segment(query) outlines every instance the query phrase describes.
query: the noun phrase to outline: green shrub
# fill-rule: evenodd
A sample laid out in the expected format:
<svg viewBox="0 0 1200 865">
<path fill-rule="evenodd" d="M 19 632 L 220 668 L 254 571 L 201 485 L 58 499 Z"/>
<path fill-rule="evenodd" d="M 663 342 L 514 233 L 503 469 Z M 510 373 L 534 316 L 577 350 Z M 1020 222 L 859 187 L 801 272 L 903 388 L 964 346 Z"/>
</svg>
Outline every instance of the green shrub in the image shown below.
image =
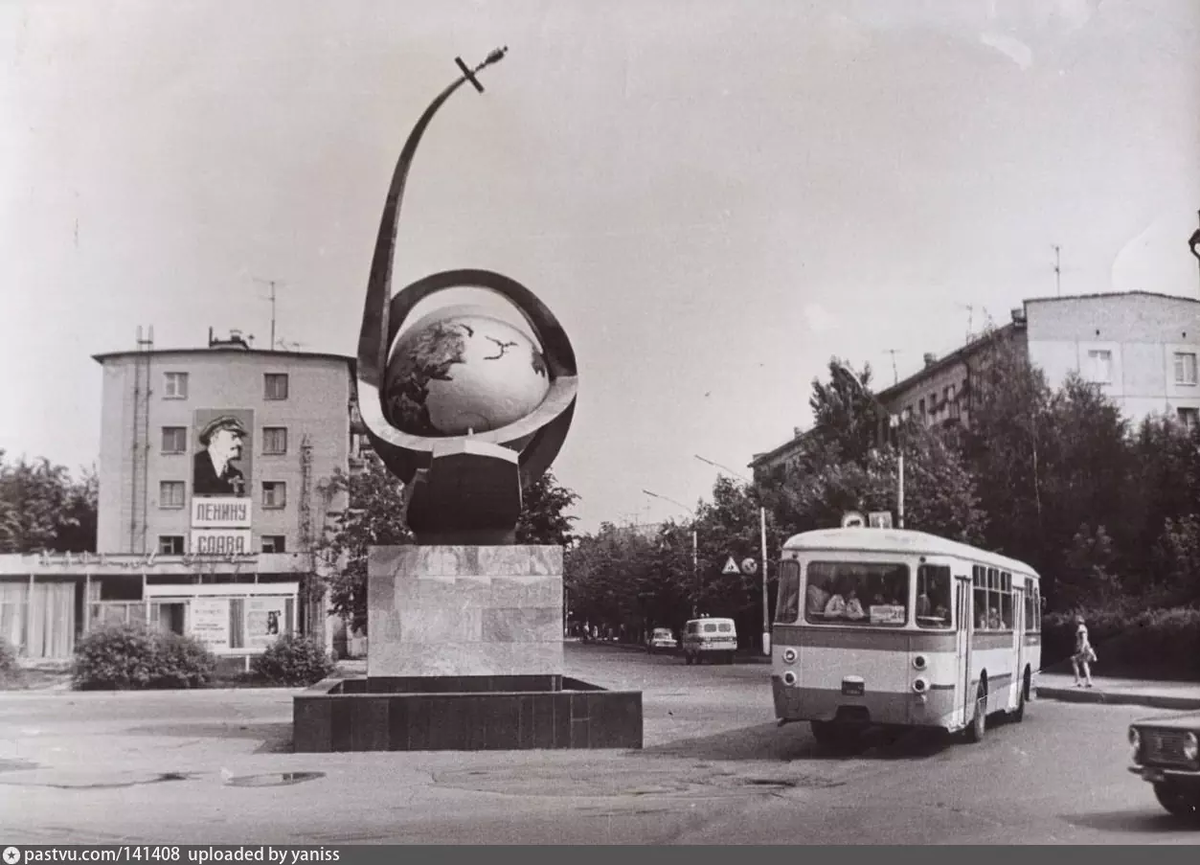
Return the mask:
<svg viewBox="0 0 1200 865">
<path fill-rule="evenodd" d="M 6 640 L 0 638 L 0 684 L 17 680 L 20 675 L 16 649 Z"/>
<path fill-rule="evenodd" d="M 285 635 L 280 638 L 252 661 L 252 671 L 260 679 L 272 684 L 292 686 L 304 686 L 314 684 L 329 675 L 334 670 L 334 665 L 324 648 L 308 638 L 296 635 Z"/>
<path fill-rule="evenodd" d="M 153 633 L 139 627 L 117 626 L 103 628 L 90 633 L 76 645 L 73 672 L 73 687 L 82 690 L 107 690 L 204 687 L 210 681 L 216 661 L 203 645 L 191 638 L 169 633 Z"/>
<path fill-rule="evenodd" d="M 1200 679 L 1200 610 L 1185 607 L 1166 609 L 1086 609 L 1070 613 L 1052 613 L 1043 618 L 1043 667 L 1061 666 L 1068 669 L 1074 646 L 1077 612 L 1084 616 L 1092 643 L 1099 659 L 1093 670 L 1102 674 L 1165 679 Z"/>
</svg>

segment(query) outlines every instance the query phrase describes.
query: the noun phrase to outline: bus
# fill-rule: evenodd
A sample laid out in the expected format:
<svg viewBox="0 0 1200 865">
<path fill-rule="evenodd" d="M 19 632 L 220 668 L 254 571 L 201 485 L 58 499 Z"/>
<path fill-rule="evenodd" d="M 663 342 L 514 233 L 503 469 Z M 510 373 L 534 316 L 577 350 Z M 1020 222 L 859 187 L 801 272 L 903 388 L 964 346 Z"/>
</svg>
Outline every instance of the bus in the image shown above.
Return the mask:
<svg viewBox="0 0 1200 865">
<path fill-rule="evenodd" d="M 859 527 L 802 532 L 784 543 L 778 570 L 777 605 L 772 634 L 772 688 L 778 724 L 807 721 L 820 744 L 851 748 L 868 728 L 939 728 L 977 743 L 984 738 L 988 716 L 1002 711 L 1019 722 L 1035 686 L 1041 660 L 1041 599 L 1038 573 L 1021 562 L 920 531 Z"/>
</svg>

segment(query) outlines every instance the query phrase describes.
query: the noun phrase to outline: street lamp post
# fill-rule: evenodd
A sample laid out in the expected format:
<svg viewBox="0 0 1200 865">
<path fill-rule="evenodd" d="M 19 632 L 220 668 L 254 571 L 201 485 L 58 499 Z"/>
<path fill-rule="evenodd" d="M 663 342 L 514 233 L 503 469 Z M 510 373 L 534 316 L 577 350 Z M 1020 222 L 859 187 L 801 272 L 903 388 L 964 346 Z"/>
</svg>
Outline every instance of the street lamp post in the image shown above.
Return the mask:
<svg viewBox="0 0 1200 865">
<path fill-rule="evenodd" d="M 836 367 L 848 376 L 860 390 L 866 396 L 880 409 L 886 414 L 889 420 L 889 427 L 897 429 L 898 459 L 897 471 L 898 475 L 897 502 L 897 522 L 900 529 L 904 529 L 904 482 L 905 478 L 904 461 L 904 451 L 899 417 L 891 413 L 863 383 L 855 373 L 843 364 L 837 362 Z"/>
<path fill-rule="evenodd" d="M 693 619 L 698 616 L 699 579 L 698 560 L 698 540 L 695 515 L 687 506 L 671 498 L 643 489 L 642 492 L 646 495 L 672 503 L 688 512 L 692 523 L 692 549 L 693 581 L 694 585 L 692 615 Z"/>
<path fill-rule="evenodd" d="M 768 592 L 768 575 L 765 507 L 761 505 L 761 493 L 760 495 L 760 530 L 762 581 L 762 643 L 764 655 L 770 655 L 771 649 L 771 635 Z M 757 483 L 724 466 L 699 455 L 695 454 L 696 459 L 707 464 L 727 472 L 758 489 Z"/>
</svg>

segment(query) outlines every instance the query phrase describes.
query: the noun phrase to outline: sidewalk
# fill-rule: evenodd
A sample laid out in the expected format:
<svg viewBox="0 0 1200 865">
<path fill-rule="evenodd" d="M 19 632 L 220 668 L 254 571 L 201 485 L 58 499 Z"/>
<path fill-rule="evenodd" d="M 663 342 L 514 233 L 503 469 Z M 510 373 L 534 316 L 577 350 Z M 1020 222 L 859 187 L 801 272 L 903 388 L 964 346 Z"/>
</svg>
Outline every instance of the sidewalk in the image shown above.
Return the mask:
<svg viewBox="0 0 1200 865">
<path fill-rule="evenodd" d="M 1052 699 L 1066 702 L 1097 703 L 1117 705 L 1138 705 L 1157 709 L 1200 710 L 1200 683 L 1190 682 L 1154 681 L 1099 677 L 1093 677 L 1094 688 L 1075 688 L 1073 675 L 1043 672 L 1038 676 L 1037 695 L 1039 699 Z"/>
</svg>

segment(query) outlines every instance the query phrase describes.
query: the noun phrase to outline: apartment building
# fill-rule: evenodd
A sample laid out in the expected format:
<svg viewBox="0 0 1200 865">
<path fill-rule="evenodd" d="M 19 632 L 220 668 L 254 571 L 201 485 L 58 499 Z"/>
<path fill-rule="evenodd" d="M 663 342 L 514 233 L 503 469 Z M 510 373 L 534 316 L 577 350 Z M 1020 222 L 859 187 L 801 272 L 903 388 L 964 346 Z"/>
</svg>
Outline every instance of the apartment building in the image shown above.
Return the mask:
<svg viewBox="0 0 1200 865">
<path fill-rule="evenodd" d="M 32 657 L 69 657 L 76 637 L 99 623 L 146 623 L 199 638 L 219 655 L 248 659 L 283 634 L 299 631 L 326 636 L 325 612 L 315 574 L 326 566 L 312 551 L 329 515 L 345 507 L 344 497 L 322 491 L 337 470 L 349 471 L 351 449 L 352 359 L 336 355 L 254 349 L 236 332 L 222 341 L 210 335 L 206 348 L 157 350 L 140 339 L 135 350 L 96 355 L 102 370 L 97 554 L 74 556 L 53 554 L 0 556 L 0 633 Z"/>
<path fill-rule="evenodd" d="M 1200 300 L 1141 291 L 1029 299 L 1011 313 L 1011 321 L 943 357 L 927 354 L 921 370 L 876 395 L 891 414 L 916 418 L 929 425 L 957 424 L 969 427 L 971 381 L 991 352 L 1013 345 L 1044 372 L 1051 388 L 1059 388 L 1073 372 L 1095 385 L 1135 424 L 1152 413 L 1163 413 L 1191 426 L 1200 421 L 1200 386 L 1197 382 L 1197 356 L 1200 352 Z M 756 472 L 767 472 L 798 459 L 806 433 L 797 429 L 793 437 L 770 451 L 755 455 L 749 466 Z"/>
</svg>

